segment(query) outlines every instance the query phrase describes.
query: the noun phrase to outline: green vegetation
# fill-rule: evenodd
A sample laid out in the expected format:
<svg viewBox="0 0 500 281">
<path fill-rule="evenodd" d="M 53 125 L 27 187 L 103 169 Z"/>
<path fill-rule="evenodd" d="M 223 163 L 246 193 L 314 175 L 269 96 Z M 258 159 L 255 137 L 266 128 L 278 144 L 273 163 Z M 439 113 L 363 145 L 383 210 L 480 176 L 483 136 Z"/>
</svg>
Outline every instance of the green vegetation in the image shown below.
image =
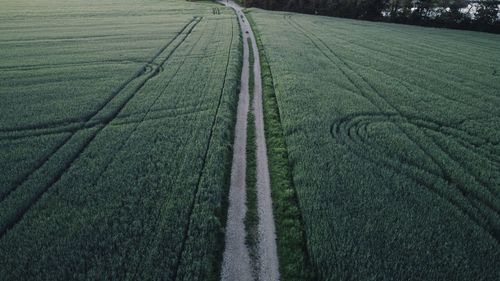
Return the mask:
<svg viewBox="0 0 500 281">
<path fill-rule="evenodd" d="M 0 0 L 0 235 L 0 280 L 218 280 L 223 245 L 233 130 L 241 69 L 242 46 L 238 22 L 233 11 L 214 3 L 177 0 L 64 0 L 18 1 Z M 253 10 L 249 12 L 257 37 L 262 69 L 266 136 L 277 237 L 281 280 L 500 280 L 500 55 L 500 38 L 496 35 Z M 305 1 L 287 8 L 311 12 L 325 5 L 324 13 L 355 13 L 351 17 L 376 19 L 384 9 L 390 9 L 391 20 L 406 22 L 416 16 L 429 18 L 438 2 L 426 1 L 343 1 L 341 6 Z M 258 210 L 257 206 L 255 120 L 251 109 L 248 115 L 246 240 L 257 272 Z M 487 1 L 474 20 L 489 28 L 497 28 L 495 5 Z M 440 11 L 454 23 L 461 3 L 447 3 L 455 8 Z M 250 103 L 253 108 L 253 71 L 250 71 Z M 251 69 L 254 55 L 249 41 Z"/>
<path fill-rule="evenodd" d="M 258 258 L 258 227 L 259 219 L 258 214 L 257 197 L 256 152 L 255 125 L 255 118 L 253 113 L 254 81 L 254 75 L 253 71 L 254 63 L 254 59 L 252 46 L 250 38 L 247 38 L 249 49 L 249 91 L 249 111 L 247 117 L 247 135 L 246 158 L 246 202 L 247 210 L 245 216 L 245 220 L 246 242 L 248 247 L 252 265 L 254 272 L 257 272 Z"/>
<path fill-rule="evenodd" d="M 34 2 L 0 0 L 0 81 L 0 255 L 0 275 L 2 280 L 217 280 L 225 212 L 224 207 L 231 154 L 232 132 L 239 80 L 241 53 L 238 24 L 232 11 L 215 4 L 178 1 L 115 1 L 47 0 Z"/>
<path fill-rule="evenodd" d="M 265 124 L 266 143 L 268 151 L 268 157 L 272 189 L 271 189 L 273 200 L 273 213 L 275 217 L 277 236 L 277 243 L 280 266 L 281 279 L 287 281 L 297 281 L 314 280 L 314 272 L 310 265 L 309 259 L 307 255 L 306 243 L 300 209 L 299 207 L 288 161 L 288 155 L 286 143 L 281 125 L 279 109 L 276 100 L 272 75 L 259 34 L 257 27 L 253 21 L 250 13 L 248 19 L 252 25 L 255 34 L 259 52 L 261 68 Z"/>
<path fill-rule="evenodd" d="M 263 70 L 266 98 L 267 137 L 271 152 L 273 128 L 270 120 L 280 120 L 288 154 L 288 158 L 307 237 L 307 248 L 319 280 L 498 280 L 500 276 L 500 141 L 500 58 L 497 53 L 500 37 L 490 34 L 445 30 L 256 10 L 250 12 L 264 49 Z M 269 94 L 274 90 L 278 112 L 272 115 Z M 280 200 L 276 193 L 276 172 L 272 172 L 273 180 L 273 204 L 279 204 Z M 281 215 L 276 211 L 279 248 Z M 272 73 L 272 82 L 267 78 Z"/>
</svg>

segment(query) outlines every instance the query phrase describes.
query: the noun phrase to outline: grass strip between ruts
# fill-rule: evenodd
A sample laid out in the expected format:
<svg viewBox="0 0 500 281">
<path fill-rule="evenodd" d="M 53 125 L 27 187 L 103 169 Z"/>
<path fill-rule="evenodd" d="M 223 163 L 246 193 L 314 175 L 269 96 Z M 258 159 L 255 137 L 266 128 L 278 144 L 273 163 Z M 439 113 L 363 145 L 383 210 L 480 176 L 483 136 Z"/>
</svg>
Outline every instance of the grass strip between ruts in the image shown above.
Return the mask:
<svg viewBox="0 0 500 281">
<path fill-rule="evenodd" d="M 300 208 L 295 190 L 290 165 L 289 167 L 287 147 L 281 124 L 279 106 L 275 94 L 271 70 L 266 57 L 265 52 L 260 39 L 259 32 L 252 18 L 250 13 L 246 13 L 255 35 L 259 52 L 263 93 L 264 120 L 271 184 L 271 188 L 273 203 L 273 211 L 276 224 L 278 254 L 279 258 L 281 280 L 286 281 L 294 281 L 315 280 L 315 271 L 312 266 L 309 259 L 305 235 Z"/>
</svg>

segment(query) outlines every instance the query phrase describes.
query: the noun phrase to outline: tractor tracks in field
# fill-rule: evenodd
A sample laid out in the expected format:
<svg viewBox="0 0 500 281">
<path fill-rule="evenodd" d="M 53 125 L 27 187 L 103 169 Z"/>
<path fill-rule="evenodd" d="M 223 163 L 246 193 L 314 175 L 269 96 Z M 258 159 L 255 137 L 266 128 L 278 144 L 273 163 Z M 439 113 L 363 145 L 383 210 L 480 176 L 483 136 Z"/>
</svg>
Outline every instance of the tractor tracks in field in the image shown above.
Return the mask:
<svg viewBox="0 0 500 281">
<path fill-rule="evenodd" d="M 166 90 L 169 86 L 172 81 L 177 75 L 179 71 L 189 57 L 187 55 L 182 57 L 182 61 L 177 64 L 177 68 L 166 82 L 162 90 L 158 93 L 154 99 L 150 104 L 145 112 L 141 112 L 142 116 L 139 120 L 131 122 L 127 122 L 120 125 L 135 123 L 135 125 L 132 130 L 128 133 L 127 137 L 123 140 L 115 151 L 113 156 L 104 166 L 99 172 L 99 173 L 91 185 L 95 185 L 109 167 L 116 159 L 118 155 L 123 149 L 128 141 L 136 131 L 140 124 L 147 120 L 153 120 L 156 118 L 150 118 L 146 119 L 149 113 L 154 111 L 153 108 L 157 101 L 162 97 Z M 133 271 L 133 276 L 132 280 L 136 280 L 143 260 L 139 260 L 136 265 Z M 162 215 L 161 208 L 156 215 L 156 219 L 155 220 L 156 224 L 154 229 L 157 229 L 160 223 L 161 213 Z M 192 45 L 188 53 L 192 53 L 193 49 L 197 46 L 202 36 L 200 36 Z M 163 71 L 163 66 L 168 59 L 168 56 L 164 62 L 158 63 L 151 63 L 151 65 L 154 65 L 159 68 Z M 148 249 L 151 242 L 149 239 L 145 248 Z M 159 129 L 158 127 L 155 130 L 156 133 Z M 189 31 L 190 34 L 194 26 Z M 178 46 L 179 46 L 183 43 L 181 42 Z M 173 52 L 176 50 L 172 50 L 172 54 Z M 163 116 L 159 117 L 163 119 Z"/>
<path fill-rule="evenodd" d="M 438 194 L 443 199 L 448 201 L 453 205 L 466 213 L 471 213 L 470 208 L 459 201 L 460 198 L 434 187 L 434 180 L 440 178 L 445 179 L 449 182 L 453 181 L 450 175 L 445 175 L 436 172 L 433 168 L 421 166 L 416 159 L 411 159 L 399 156 L 386 151 L 383 146 L 379 143 L 370 139 L 368 130 L 370 126 L 385 123 L 399 123 L 416 128 L 422 127 L 433 132 L 442 133 L 439 126 L 431 123 L 424 125 L 422 120 L 417 118 L 413 120 L 409 117 L 404 118 L 396 114 L 391 114 L 376 112 L 363 112 L 361 113 L 345 116 L 334 121 L 331 128 L 331 133 L 334 139 L 348 147 L 351 152 L 364 159 L 377 164 L 382 164 L 416 181 L 430 190 Z M 463 196 L 470 196 L 469 200 L 476 200 L 481 202 L 493 212 L 498 213 L 498 208 L 495 204 L 495 200 L 488 199 L 489 197 L 482 194 L 469 193 L 464 184 L 457 184 Z M 474 217 L 476 212 L 480 217 L 475 218 L 478 222 L 483 219 L 488 218 L 488 214 L 481 210 L 475 211 L 471 211 L 475 214 L 469 214 Z M 488 191 L 494 198 L 498 198 L 498 194 L 493 187 L 486 185 Z M 432 177 L 429 179 L 425 178 L 428 176 Z M 461 169 L 466 170 L 462 167 L 456 169 Z"/>
<path fill-rule="evenodd" d="M 196 187 L 194 191 L 193 197 L 191 202 L 189 206 L 188 217 L 187 225 L 183 231 L 183 237 L 180 251 L 177 258 L 175 267 L 174 274 L 171 280 L 176 281 L 179 275 L 180 266 L 182 262 L 183 255 L 189 235 L 191 227 L 191 222 L 196 202 L 198 198 L 200 187 L 205 169 L 207 160 L 219 114 L 219 111 L 221 106 L 225 88 L 226 88 L 226 82 L 227 76 L 231 55 L 231 51 L 233 43 L 234 31 L 233 33 L 234 24 L 231 20 L 231 36 L 224 74 L 223 79 L 221 90 L 219 95 L 215 113 L 212 122 L 210 129 L 206 148 L 203 155 L 201 169 L 198 176 Z"/>
<path fill-rule="evenodd" d="M 397 58 L 403 60 L 410 61 L 413 67 L 411 67 L 406 64 L 401 63 L 396 60 L 392 60 L 388 63 L 396 65 L 399 68 L 413 71 L 417 73 L 422 73 L 431 74 L 430 77 L 438 77 L 455 82 L 462 81 L 466 78 L 455 73 L 447 73 L 431 68 L 427 68 L 424 70 L 418 68 L 418 59 L 414 58 L 423 54 L 416 51 L 410 51 L 405 49 L 409 56 L 401 55 L 399 51 L 404 51 L 391 45 L 392 49 L 396 48 L 398 51 L 394 52 L 390 52 L 385 49 L 379 49 L 372 46 L 388 47 L 387 43 L 380 40 L 376 41 L 371 39 L 363 38 L 364 41 L 370 42 L 373 46 L 360 44 L 353 40 L 349 40 L 342 36 L 336 36 L 335 39 L 339 40 L 349 45 L 358 47 L 367 50 L 368 52 L 380 54 L 386 58 L 378 58 L 381 60 L 387 60 L 387 58 Z M 432 91 L 428 89 L 425 89 L 428 93 L 440 96 L 446 99 L 454 101 L 470 107 L 473 107 L 477 109 L 484 110 L 484 105 L 489 105 L 486 103 L 481 107 L 465 100 L 460 100 L 441 93 Z M 468 85 L 460 84 L 459 88 L 468 90 L 467 94 L 474 97 L 478 97 L 477 90 Z M 499 90 L 500 88 L 496 85 L 482 81 L 480 82 L 467 77 L 467 81 L 473 81 L 476 83 L 486 84 L 491 90 Z M 404 81 L 404 82 L 423 89 L 421 85 Z M 383 72 L 383 74 L 394 78 L 395 79 L 399 80 L 401 79 L 387 73 Z M 490 98 L 497 101 L 499 101 L 500 96 L 495 95 Z M 456 62 L 451 62 L 447 61 L 447 63 L 454 65 L 460 65 Z M 363 65 L 363 67 L 372 69 L 378 71 L 370 66 Z M 351 63 L 356 64 L 352 60 Z"/>
<path fill-rule="evenodd" d="M 234 10 L 239 22 L 243 41 L 243 64 L 241 76 L 241 86 L 238 104 L 233 153 L 226 232 L 221 274 L 221 281 L 231 281 L 235 280 L 246 281 L 276 281 L 280 279 L 277 251 L 275 227 L 273 213 L 266 143 L 264 131 L 261 76 L 260 69 L 259 53 L 254 34 L 248 21 L 242 11 L 241 7 L 232 1 L 219 1 Z M 253 112 L 255 128 L 256 183 L 257 203 L 257 215 L 258 219 L 257 230 L 256 260 L 251 259 L 246 241 L 247 234 L 244 220 L 247 212 L 246 195 L 247 143 L 247 126 L 250 101 L 249 89 L 250 71 L 253 71 Z M 253 50 L 253 69 L 250 69 L 250 50 Z"/>
<path fill-rule="evenodd" d="M 125 106 L 146 83 L 155 76 L 159 74 L 163 69 L 162 65 L 166 62 L 177 48 L 187 37 L 187 36 L 200 20 L 199 18 L 194 18 L 189 22 L 188 22 L 176 36 L 159 50 L 148 62 L 145 66 L 141 67 L 134 75 L 121 84 L 118 88 L 114 90 L 112 95 L 97 109 L 92 114 L 87 116 L 84 120 L 78 121 L 80 125 L 75 128 L 71 128 L 70 130 L 62 130 L 54 133 L 59 133 L 70 132 L 72 137 L 78 130 L 100 126 L 105 126 L 115 119 L 120 112 Z M 158 66 L 153 70 L 149 71 L 149 74 L 134 90 L 118 107 L 118 108 L 111 112 L 111 116 L 97 122 L 93 121 L 92 118 L 96 116 L 105 109 L 105 107 L 111 103 L 111 101 L 133 81 L 143 75 L 146 71 L 147 67 L 153 65 L 155 60 L 190 26 L 191 28 L 186 35 L 161 63 L 155 64 Z M 71 137 L 66 139 L 55 151 L 53 151 L 39 161 L 31 171 L 17 181 L 21 184 L 33 173 L 37 170 L 64 145 L 69 141 Z M 16 185 L 10 189 L 17 189 Z M 28 137 L 32 135 L 22 136 L 24 137 Z M 0 204 L 2 201 L 0 198 Z M 37 129 L 42 129 L 38 127 Z"/>
<path fill-rule="evenodd" d="M 293 28 L 308 38 L 315 47 L 319 51 L 329 60 L 356 89 L 355 93 L 361 95 L 379 111 L 355 114 L 335 120 L 331 126 L 330 132 L 333 138 L 346 146 L 353 153 L 361 158 L 377 164 L 382 160 L 382 164 L 386 167 L 410 178 L 453 206 L 489 234 L 495 241 L 500 242 L 500 224 L 498 220 L 500 212 L 500 203 L 498 193 L 491 184 L 481 179 L 479 175 L 470 172 L 465 175 L 454 175 L 450 169 L 440 160 L 440 156 L 444 156 L 451 160 L 455 166 L 464 171 L 469 170 L 451 154 L 443 145 L 438 143 L 427 130 L 442 134 L 442 129 L 446 128 L 464 133 L 464 131 L 452 126 L 444 124 L 434 120 L 426 120 L 409 116 L 403 112 L 362 75 L 358 72 L 347 62 L 336 54 L 331 47 L 316 35 L 303 27 L 289 15 L 284 15 L 284 19 Z M 375 142 L 364 143 L 368 138 L 366 126 L 360 126 L 364 122 L 389 122 L 426 156 L 432 163 L 437 168 L 438 172 L 420 167 L 417 163 L 403 162 L 394 155 L 385 157 L 375 156 L 363 152 L 360 148 L 383 155 L 388 155 L 385 151 L 376 147 Z M 439 156 L 428 148 L 420 143 L 418 138 L 412 135 L 408 125 L 421 132 L 438 150 Z M 444 180 L 450 186 L 455 186 L 461 195 L 456 196 L 435 186 L 437 179 Z M 499 159 L 488 157 L 493 166 L 498 167 Z M 459 138 L 461 143 L 468 143 L 472 146 L 476 146 L 469 139 Z M 481 187 L 480 191 L 469 188 L 470 184 Z M 457 138 L 457 133 L 448 135 Z M 424 177 L 430 175 L 431 181 Z M 417 175 L 412 169 L 418 170 Z M 483 150 L 484 155 L 489 155 Z M 482 208 L 476 204 L 482 204 Z"/>
<path fill-rule="evenodd" d="M 60 180 L 63 175 L 80 156 L 99 133 L 113 121 L 130 101 L 147 83 L 150 80 L 156 76 L 163 70 L 163 66 L 170 58 L 180 45 L 185 41 L 192 31 L 201 20 L 201 17 L 194 17 L 191 21 L 187 23 L 175 37 L 165 45 L 161 47 L 155 55 L 151 58 L 146 66 L 144 66 L 130 78 L 119 86 L 107 100 L 91 115 L 86 117 L 85 125 L 93 122 L 93 117 L 95 117 L 109 105 L 119 93 L 126 89 L 129 84 L 142 75 L 146 71 L 147 65 L 153 65 L 154 61 L 158 59 L 173 42 L 178 41 L 178 42 L 157 65 L 142 81 L 135 86 L 130 94 L 115 108 L 98 122 L 97 129 L 90 134 L 79 148 L 78 150 L 74 152 L 70 158 L 66 160 L 62 168 L 54 174 L 49 182 L 32 194 L 25 204 L 17 209 L 16 213 L 5 222 L 0 222 L 0 240 L 5 233 L 19 222 L 23 218 L 25 214 L 42 196 L 48 189 Z M 8 189 L 7 193 L 0 202 L 1 205 L 10 195 L 33 175 L 38 170 L 43 166 L 75 136 L 78 130 L 73 133 L 55 149 L 52 150 L 48 155 L 44 157 L 27 173 L 19 180 L 17 180 L 15 185 Z"/>
<path fill-rule="evenodd" d="M 166 82 L 162 90 L 160 91 L 149 105 L 146 111 L 138 113 L 138 114 L 143 116 L 140 119 L 134 122 L 128 122 L 123 124 L 134 124 L 134 126 L 127 136 L 117 147 L 112 158 L 105 163 L 104 167 L 100 170 L 98 175 L 93 179 L 95 180 L 89 184 L 94 186 L 99 181 L 103 174 L 116 159 L 128 141 L 136 131 L 139 126 L 146 120 L 146 116 L 152 111 L 152 109 L 159 99 L 161 98 L 172 81 L 177 75 L 179 71 L 183 65 L 187 57 L 184 56 L 181 63 L 177 64 L 177 66 L 174 72 Z M 163 71 L 163 64 L 168 60 L 168 56 L 164 62 L 158 63 L 150 63 L 148 64 L 152 69 L 146 73 L 151 73 L 155 71 L 151 66 L 154 65 L 158 68 L 160 68 L 160 72 Z M 200 37 L 199 37 L 195 44 L 191 48 L 191 52 L 199 41 Z M 175 51 L 173 49 L 172 53 Z M 179 45 L 183 43 L 181 42 Z"/>
<path fill-rule="evenodd" d="M 13 141 L 31 138 L 36 137 L 54 135 L 66 133 L 74 133 L 84 129 L 89 129 L 105 124 L 105 120 L 100 120 L 100 121 L 85 123 L 86 124 L 76 123 L 61 127 L 55 128 L 51 130 L 43 130 L 36 132 L 30 131 L 29 134 L 5 135 L 0 137 L 0 142 L 7 141 Z M 137 123 L 137 120 L 128 120 L 138 116 L 142 116 L 144 112 L 134 112 L 132 113 L 123 113 L 116 117 L 113 121 L 113 126 L 126 125 L 130 123 Z M 150 118 L 144 120 L 153 120 L 171 117 L 175 115 L 167 113 L 170 111 L 175 111 L 180 109 L 176 108 L 166 107 L 168 108 L 155 108 L 150 110 L 149 112 L 167 112 L 162 115 Z M 187 107 L 181 108 L 185 110 L 189 108 L 189 106 L 185 106 Z M 120 122 L 119 120 L 124 120 Z M 174 114 L 178 114 L 177 112 Z"/>
<path fill-rule="evenodd" d="M 396 80 L 402 86 L 406 88 L 410 92 L 414 92 L 407 86 L 409 85 L 424 91 L 429 94 L 441 97 L 447 100 L 482 111 L 486 110 L 497 117 L 498 113 L 488 102 L 484 102 L 482 106 L 453 97 L 434 91 L 412 82 L 404 81 L 397 77 L 388 73 L 378 70 L 370 66 L 362 65 L 350 60 L 349 64 L 360 66 L 364 68 L 368 68 L 381 74 Z M 348 40 L 344 38 L 337 37 L 336 39 L 338 39 L 348 44 L 363 48 L 369 51 L 382 54 L 385 56 L 404 58 L 396 54 L 391 54 L 385 51 L 359 44 Z M 314 37 L 332 53 L 337 59 L 341 61 L 349 67 L 351 71 L 355 72 L 359 76 L 348 64 L 344 59 L 342 59 L 336 54 L 331 49 L 323 40 L 308 30 L 307 33 Z M 463 78 L 451 73 L 439 73 L 431 68 L 426 71 L 436 75 L 437 76 L 453 77 L 457 79 L 463 79 Z M 407 69 L 421 73 L 421 69 L 415 69 L 394 61 L 389 62 L 402 68 Z M 468 94 L 477 97 L 477 95 L 472 95 L 478 91 L 467 85 L 461 85 L 461 88 L 468 90 Z M 290 23 L 290 21 L 299 26 L 301 32 L 304 33 L 304 28 L 299 24 L 293 20 L 291 15 L 284 15 L 285 19 Z M 488 99 L 500 100 L 498 96 L 492 96 Z M 313 39 L 309 38 L 311 41 L 315 41 Z"/>
<path fill-rule="evenodd" d="M 83 116 L 76 118 L 72 118 L 60 121 L 49 122 L 38 124 L 28 125 L 11 128 L 4 128 L 0 129 L 0 133 L 17 132 L 37 130 L 58 128 L 71 125 L 75 123 L 78 125 L 83 126 L 99 114 L 103 110 L 122 92 L 134 81 L 141 77 L 147 75 L 146 79 L 143 83 L 160 73 L 163 69 L 160 64 L 154 62 L 156 61 L 165 50 L 169 47 L 180 37 L 187 31 L 196 26 L 200 19 L 199 17 L 193 17 L 168 43 L 164 45 L 139 69 L 130 77 L 113 90 L 110 96 L 105 99 L 95 110 Z"/>
<path fill-rule="evenodd" d="M 196 200 L 198 197 L 202 176 L 206 166 L 206 162 L 213 137 L 213 133 L 218 115 L 222 102 L 223 93 L 225 88 L 226 79 L 230 56 L 230 48 L 228 54 L 228 58 L 225 70 L 223 83 L 216 108 L 212 125 L 209 133 L 207 145 L 202 161 L 201 167 L 195 190 L 193 195 L 193 199 L 189 206 L 186 227 L 184 227 L 180 250 L 177 256 L 173 271 L 168 280 L 176 280 L 182 259 L 182 254 L 189 236 L 190 223 L 195 206 Z M 155 215 L 155 222 L 152 232 L 155 233 L 152 237 L 156 237 L 157 235 L 161 235 L 160 228 L 164 219 L 164 208 L 160 207 L 157 213 Z M 136 265 L 132 271 L 132 280 L 136 280 L 141 278 L 140 276 L 145 259 L 141 259 L 136 264 Z M 149 249 L 154 239 L 150 238 L 144 242 L 144 246 L 141 248 Z M 200 35 L 190 50 L 189 54 L 191 54 L 195 46 L 197 46 L 203 35 Z M 183 62 L 187 59 L 192 57 L 186 54 L 183 58 Z M 212 73 L 213 69 L 212 67 L 209 75 Z M 232 46 L 232 38 L 231 40 L 230 46 Z M 206 80 L 205 87 L 208 82 Z M 159 95 L 156 100 L 160 97 Z"/>
<path fill-rule="evenodd" d="M 63 63 L 43 64 L 20 65 L 16 65 L 6 66 L 0 67 L 0 71 L 23 71 L 32 70 L 60 68 L 70 67 L 89 66 L 96 66 L 106 64 L 130 64 L 135 63 L 142 64 L 146 64 L 150 61 L 139 60 L 133 59 L 101 59 L 103 60 L 80 61 L 67 62 Z"/>
</svg>

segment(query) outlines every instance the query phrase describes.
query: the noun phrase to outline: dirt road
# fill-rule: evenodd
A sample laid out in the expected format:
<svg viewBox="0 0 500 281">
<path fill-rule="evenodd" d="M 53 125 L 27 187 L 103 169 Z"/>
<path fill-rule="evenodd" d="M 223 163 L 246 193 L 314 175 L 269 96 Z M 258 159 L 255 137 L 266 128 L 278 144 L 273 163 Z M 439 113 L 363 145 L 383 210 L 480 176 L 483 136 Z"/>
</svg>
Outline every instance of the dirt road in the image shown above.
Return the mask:
<svg viewBox="0 0 500 281">
<path fill-rule="evenodd" d="M 245 280 L 279 281 L 279 266 L 277 254 L 275 228 L 273 214 L 266 144 L 264 126 L 260 64 L 258 49 L 254 35 L 241 7 L 232 1 L 219 1 L 235 10 L 239 21 L 243 40 L 243 65 L 241 79 L 241 90 L 238 104 L 233 157 L 229 198 L 228 218 L 226 230 L 225 249 L 223 260 L 221 281 L 227 281 Z M 258 250 L 257 271 L 252 273 L 248 249 L 245 243 L 245 228 L 244 221 L 246 210 L 245 174 L 246 160 L 247 117 L 249 104 L 248 86 L 249 76 L 249 49 L 247 37 L 251 40 L 254 60 L 254 105 L 256 148 L 257 202 L 259 222 L 258 229 Z"/>
</svg>

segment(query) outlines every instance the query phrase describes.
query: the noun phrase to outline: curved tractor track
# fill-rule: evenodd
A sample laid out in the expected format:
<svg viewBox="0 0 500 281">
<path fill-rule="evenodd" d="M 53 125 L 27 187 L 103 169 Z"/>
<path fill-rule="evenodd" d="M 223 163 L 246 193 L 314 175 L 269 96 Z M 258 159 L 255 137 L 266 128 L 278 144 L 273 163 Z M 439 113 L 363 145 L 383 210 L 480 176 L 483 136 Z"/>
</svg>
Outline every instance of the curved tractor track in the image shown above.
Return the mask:
<svg viewBox="0 0 500 281">
<path fill-rule="evenodd" d="M 337 142 L 344 145 L 354 154 L 363 159 L 388 168 L 406 176 L 438 196 L 468 217 L 491 236 L 495 240 L 499 241 L 500 225 L 498 218 L 498 212 L 500 208 L 498 193 L 491 184 L 481 179 L 479 174 L 472 172 L 444 145 L 437 140 L 436 135 L 446 135 L 458 146 L 473 152 L 481 157 L 495 169 L 499 168 L 498 158 L 491 156 L 492 143 L 487 140 L 479 139 L 460 129 L 460 124 L 447 124 L 428 118 L 407 115 L 395 104 L 390 101 L 385 94 L 352 67 L 352 63 L 345 60 L 341 57 L 320 37 L 310 30 L 306 29 L 295 20 L 292 15 L 285 14 L 284 19 L 293 28 L 309 40 L 313 46 L 325 56 L 342 74 L 352 85 L 360 96 L 364 98 L 376 108 L 379 112 L 369 112 L 356 114 L 335 120 L 331 126 L 330 133 Z M 371 139 L 369 132 L 370 126 L 379 124 L 391 125 L 398 133 L 402 134 L 407 141 L 418 149 L 419 156 L 418 161 L 400 154 L 395 155 L 389 154 L 377 143 Z M 441 180 L 457 188 L 457 192 L 451 193 L 435 186 L 436 180 Z M 419 141 L 415 131 L 420 132 L 423 137 L 427 138 L 435 149 L 433 151 Z M 418 163 L 423 159 L 431 164 L 428 168 L 423 167 Z M 451 160 L 452 166 L 443 164 L 440 159 L 446 158 Z M 453 169 L 461 173 L 452 173 Z"/>
<path fill-rule="evenodd" d="M 233 151 L 233 158 L 229 196 L 229 204 L 226 229 L 225 248 L 223 259 L 221 281 L 249 281 L 253 280 L 268 281 L 276 281 L 280 280 L 276 241 L 275 228 L 272 205 L 270 182 L 264 126 L 262 98 L 262 91 L 259 55 L 255 37 L 241 7 L 232 1 L 219 1 L 234 10 L 238 18 L 242 34 L 243 44 L 243 63 L 241 79 L 241 90 L 238 104 Z M 250 67 L 248 38 L 252 45 L 254 62 L 252 71 L 254 76 L 253 111 L 255 123 L 256 160 L 258 224 L 257 261 L 251 261 L 248 248 L 244 241 L 246 236 L 244 220 L 246 213 L 246 188 L 245 183 L 246 173 L 247 117 L 249 109 L 249 75 Z M 252 263 L 256 264 L 256 269 L 252 270 Z"/>
<path fill-rule="evenodd" d="M 170 42 L 165 45 L 152 57 L 150 61 L 128 80 L 117 89 L 107 101 L 91 115 L 85 118 L 84 126 L 81 128 L 96 127 L 74 153 L 72 153 L 70 158 L 65 160 L 62 169 L 55 171 L 48 182 L 43 184 L 39 189 L 22 202 L 18 208 L 12 214 L 8 214 L 6 221 L 0 223 L 0 239 L 13 227 L 17 224 L 46 191 L 60 180 L 63 175 L 71 166 L 76 159 L 82 154 L 101 131 L 117 118 L 127 104 L 146 84 L 163 70 L 163 66 L 177 49 L 186 39 L 201 20 L 199 17 L 194 17 L 191 21 L 187 23 L 177 35 Z M 21 178 L 15 181 L 14 185 L 7 189 L 6 193 L 0 196 L 0 203 L 7 199 L 12 192 L 29 180 L 32 175 L 40 169 L 70 141 L 76 134 L 78 130 L 72 130 L 70 135 L 63 140 L 51 153 L 40 160 L 29 172 L 21 176 Z M 145 77 L 139 84 L 134 87 L 132 92 L 122 101 L 99 121 L 93 121 L 97 116 L 109 107 L 110 103 L 134 80 L 145 75 Z M 165 53 L 167 47 L 171 45 L 175 40 L 178 43 L 167 53 Z M 155 62 L 162 54 L 164 55 L 159 62 Z M 148 65 L 152 70 L 148 71 Z M 145 114 L 142 120 L 144 120 Z"/>
</svg>

